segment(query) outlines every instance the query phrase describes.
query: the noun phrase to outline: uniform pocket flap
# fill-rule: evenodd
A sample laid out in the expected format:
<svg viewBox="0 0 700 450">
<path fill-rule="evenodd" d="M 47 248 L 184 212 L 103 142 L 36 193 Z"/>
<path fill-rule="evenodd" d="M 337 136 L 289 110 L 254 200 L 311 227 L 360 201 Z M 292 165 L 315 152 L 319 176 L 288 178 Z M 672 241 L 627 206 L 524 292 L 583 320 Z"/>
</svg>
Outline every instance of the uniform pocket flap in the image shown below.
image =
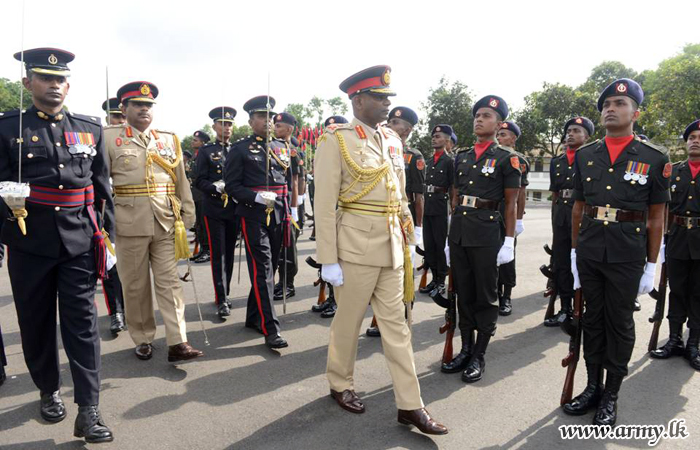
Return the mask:
<svg viewBox="0 0 700 450">
<path fill-rule="evenodd" d="M 341 225 L 356 229 L 362 231 L 367 232 L 371 231 L 372 226 L 371 222 L 368 217 L 365 217 L 353 214 L 346 213 L 342 217 L 340 221 Z"/>
</svg>

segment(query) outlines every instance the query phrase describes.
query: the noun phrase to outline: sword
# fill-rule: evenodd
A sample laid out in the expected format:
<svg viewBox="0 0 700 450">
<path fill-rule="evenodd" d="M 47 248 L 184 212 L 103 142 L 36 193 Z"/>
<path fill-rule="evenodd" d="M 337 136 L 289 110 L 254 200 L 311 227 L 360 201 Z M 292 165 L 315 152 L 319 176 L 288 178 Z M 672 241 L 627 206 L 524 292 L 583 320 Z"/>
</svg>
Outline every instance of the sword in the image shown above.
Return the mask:
<svg viewBox="0 0 700 450">
<path fill-rule="evenodd" d="M 196 286 L 195 279 L 194 275 L 191 269 L 191 263 L 189 258 L 185 258 L 187 266 L 187 272 L 181 279 L 185 282 L 191 282 L 192 284 L 194 295 L 196 301 L 196 305 L 198 310 L 199 319 L 201 327 L 205 340 L 205 345 L 209 346 L 210 344 L 203 320 L 199 298 Z M 190 277 L 190 279 L 187 278 Z"/>
<path fill-rule="evenodd" d="M 269 183 L 270 161 L 270 144 L 271 140 L 269 123 L 270 121 L 270 111 L 271 107 L 270 102 L 270 74 L 268 71 L 268 86 L 266 108 L 266 191 L 269 192 Z M 270 223 L 270 216 L 273 210 L 270 206 L 266 206 L 266 212 L 267 216 L 266 221 L 268 227 Z"/>
<path fill-rule="evenodd" d="M 241 275 L 242 253 L 242 249 L 244 244 L 243 239 L 242 232 L 239 232 L 238 237 L 239 248 L 238 265 L 238 279 L 237 281 L 240 285 Z"/>
</svg>

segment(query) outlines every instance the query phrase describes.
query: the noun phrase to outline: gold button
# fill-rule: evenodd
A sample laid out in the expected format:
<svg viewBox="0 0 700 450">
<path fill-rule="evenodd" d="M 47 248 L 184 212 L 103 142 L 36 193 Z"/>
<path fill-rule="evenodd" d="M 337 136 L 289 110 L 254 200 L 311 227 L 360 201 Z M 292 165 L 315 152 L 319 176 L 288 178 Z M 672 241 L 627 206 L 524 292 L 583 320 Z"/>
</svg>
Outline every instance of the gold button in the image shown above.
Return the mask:
<svg viewBox="0 0 700 450">
<path fill-rule="evenodd" d="M 560 166 L 560 164 L 557 164 L 556 167 L 559 168 Z"/>
<path fill-rule="evenodd" d="M 87 154 L 83 154 L 84 159 L 85 158 L 88 158 L 88 155 Z"/>
<path fill-rule="evenodd" d="M 615 171 L 614 170 L 612 167 L 607 170 L 611 173 Z"/>
<path fill-rule="evenodd" d="M 590 182 L 591 180 L 590 176 L 589 178 L 588 176 L 586 179 L 587 182 Z"/>
<path fill-rule="evenodd" d="M 490 216 L 490 219 L 493 220 L 494 218 L 494 216 Z"/>
<path fill-rule="evenodd" d="M 60 211 L 60 207 L 56 206 L 55 209 L 55 211 Z"/>
<path fill-rule="evenodd" d="M 221 170 L 217 170 L 217 173 L 222 173 L 222 171 Z"/>
<path fill-rule="evenodd" d="M 606 227 L 609 223 L 608 221 L 604 221 L 603 223 Z"/>
<path fill-rule="evenodd" d="M 630 183 L 630 184 L 635 185 L 636 183 L 633 179 Z"/>
<path fill-rule="evenodd" d="M 64 186 L 63 185 L 59 185 L 58 188 L 59 190 L 63 190 L 64 188 Z"/>
<path fill-rule="evenodd" d="M 681 179 L 682 178 L 678 177 L 677 176 L 676 181 L 680 181 Z"/>
<path fill-rule="evenodd" d="M 638 228 L 640 227 L 636 228 L 636 232 L 640 232 L 640 228 Z"/>
<path fill-rule="evenodd" d="M 462 174 L 462 172 L 459 172 L 459 176 L 463 175 Z"/>
<path fill-rule="evenodd" d="M 606 187 L 607 190 L 611 190 L 613 188 L 609 185 L 607 186 Z"/>
<path fill-rule="evenodd" d="M 556 176 L 559 176 L 561 174 L 557 173 L 556 172 Z"/>
<path fill-rule="evenodd" d="M 606 208 L 610 208 L 611 205 L 610 204 L 606 204 Z"/>
<path fill-rule="evenodd" d="M 31 140 L 33 141 L 31 142 L 38 142 L 39 138 L 36 136 L 32 136 Z"/>
<path fill-rule="evenodd" d="M 57 143 L 56 144 L 57 147 L 61 147 L 63 145 L 59 142 Z"/>
<path fill-rule="evenodd" d="M 688 197 L 689 200 L 692 200 L 693 198 L 692 194 L 691 196 L 690 194 Z"/>
<path fill-rule="evenodd" d="M 567 177 L 566 180 L 570 180 L 570 177 Z"/>
<path fill-rule="evenodd" d="M 572 168 L 572 166 L 569 166 L 568 169 L 571 170 Z"/>
<path fill-rule="evenodd" d="M 130 163 L 130 159 L 126 158 L 124 162 L 125 164 L 129 164 Z"/>
<path fill-rule="evenodd" d="M 463 215 L 466 215 L 467 214 L 466 210 L 464 213 L 463 211 Z"/>
<path fill-rule="evenodd" d="M 489 173 L 486 173 L 485 176 L 488 177 L 489 175 Z"/>
<path fill-rule="evenodd" d="M 564 204 L 568 204 L 568 200 L 564 200 Z"/>
<path fill-rule="evenodd" d="M 31 159 L 32 158 L 35 156 L 31 153 L 28 153 L 27 156 L 27 158 Z"/>
<path fill-rule="evenodd" d="M 473 168 L 477 168 L 477 165 L 473 165 Z"/>
<path fill-rule="evenodd" d="M 473 182 L 471 179 L 469 182 L 470 185 L 474 183 Z"/>
<path fill-rule="evenodd" d="M 63 164 L 59 164 L 59 169 L 63 169 L 65 166 Z"/>
<path fill-rule="evenodd" d="M 691 184 L 695 184 L 695 181 L 694 180 L 689 183 Z"/>
</svg>

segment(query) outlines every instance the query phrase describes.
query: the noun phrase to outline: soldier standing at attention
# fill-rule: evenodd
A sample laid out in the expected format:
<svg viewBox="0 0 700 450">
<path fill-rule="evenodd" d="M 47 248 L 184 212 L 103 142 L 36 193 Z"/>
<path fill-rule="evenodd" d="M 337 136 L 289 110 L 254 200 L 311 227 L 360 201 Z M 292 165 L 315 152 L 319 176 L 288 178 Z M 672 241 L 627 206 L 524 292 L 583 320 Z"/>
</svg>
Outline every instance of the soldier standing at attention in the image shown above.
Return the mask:
<svg viewBox="0 0 700 450">
<path fill-rule="evenodd" d="M 187 176 L 191 181 L 191 188 L 193 200 L 195 204 L 195 213 L 196 217 L 195 226 L 195 236 L 199 245 L 199 252 L 191 257 L 190 260 L 198 264 L 205 263 L 210 261 L 210 253 L 204 220 L 203 204 L 202 200 L 203 194 L 194 184 L 196 163 L 192 165 L 192 175 Z M 210 136 L 203 130 L 194 132 L 191 144 L 193 152 L 192 158 L 196 162 L 200 149 L 211 140 Z"/>
<path fill-rule="evenodd" d="M 548 327 L 558 327 L 560 323 L 573 313 L 573 298 L 574 294 L 570 255 L 571 247 L 571 217 L 573 204 L 574 172 L 574 163 L 576 151 L 585 144 L 594 132 L 594 123 L 585 117 L 575 117 L 565 122 L 564 131 L 566 149 L 562 154 L 552 158 L 550 165 L 550 190 L 552 194 L 552 217 L 553 237 L 552 241 L 553 267 L 557 291 L 560 297 L 561 309 L 558 313 L 545 321 L 544 325 Z"/>
<path fill-rule="evenodd" d="M 422 234 L 424 202 L 425 166 L 425 160 L 421 152 L 407 146 L 408 139 L 418 121 L 418 116 L 414 111 L 406 107 L 396 107 L 390 111 L 387 126 L 397 133 L 401 139 L 404 147 L 405 174 L 406 176 L 406 191 L 408 198 L 409 206 L 415 226 L 417 245 L 422 245 Z"/>
<path fill-rule="evenodd" d="M 462 346 L 460 353 L 451 361 L 442 365 L 441 370 L 446 373 L 462 372 L 462 381 L 469 383 L 480 381 L 486 368 L 484 356 L 490 339 L 495 333 L 498 314 L 497 289 L 499 267 L 514 260 L 514 241 L 517 207 L 517 198 L 520 188 L 521 175 L 519 158 L 513 151 L 496 143 L 496 134 L 508 114 L 508 106 L 502 98 L 490 94 L 475 103 L 472 110 L 474 118 L 474 133 L 478 140 L 472 149 L 460 151 L 456 156 L 454 168 L 455 190 L 454 209 L 449 238 L 449 251 L 456 288 Z M 473 330 L 478 331 L 475 344 Z M 505 205 L 502 214 L 500 207 L 504 201 Z"/>
<path fill-rule="evenodd" d="M 589 382 L 582 393 L 563 406 L 564 413 L 583 416 L 591 409 L 597 409 L 592 424 L 614 426 L 617 418 L 618 393 L 628 368 L 635 341 L 633 312 L 635 297 L 652 291 L 663 227 L 665 204 L 669 199 L 669 179 L 672 169 L 666 149 L 634 138 L 633 126 L 639 115 L 639 106 L 645 97 L 640 85 L 631 79 L 623 78 L 612 82 L 600 95 L 597 105 L 607 137 L 580 148 L 576 153 L 574 165 L 574 205 L 572 213 L 572 240 L 571 261 L 575 289 L 581 288 L 585 303 L 583 322 L 583 349 Z M 603 369 L 607 370 L 607 378 L 603 385 Z"/>
<path fill-rule="evenodd" d="M 688 159 L 674 165 L 671 177 L 671 202 L 669 208 L 672 218 L 666 245 L 662 246 L 660 258 L 664 257 L 664 246 L 666 253 L 666 265 L 670 290 L 668 318 L 670 334 L 668 342 L 662 347 L 651 352 L 649 356 L 659 359 L 666 359 L 672 356 L 685 356 L 692 368 L 700 371 L 700 353 L 698 349 L 700 341 L 700 194 L 698 174 L 700 173 L 700 119 L 687 126 L 683 135 L 688 153 Z M 689 337 L 685 348 L 683 342 L 683 324 L 687 321 Z"/>
<path fill-rule="evenodd" d="M 317 227 L 317 251 L 323 279 L 335 286 L 338 309 L 331 326 L 327 370 L 332 397 L 344 409 L 353 413 L 363 413 L 366 407 L 355 392 L 353 372 L 357 351 L 359 329 L 369 302 L 376 316 L 393 383 L 399 423 L 415 425 L 422 432 L 430 434 L 447 434 L 447 428 L 433 420 L 424 407 L 416 374 L 410 331 L 404 315 L 406 311 L 405 299 L 406 289 L 413 289 L 404 285 L 405 268 L 410 268 L 410 253 L 407 246 L 414 241 L 413 225 L 405 193 L 404 163 L 401 140 L 391 129 L 378 125 L 387 119 L 390 105 L 389 96 L 395 94 L 390 88 L 390 67 L 374 66 L 347 78 L 339 87 L 351 97 L 354 118 L 351 123 L 327 128 L 320 140 L 314 168 L 316 179 L 315 219 Z"/>
<path fill-rule="evenodd" d="M 511 121 L 507 121 L 502 123 L 497 135 L 499 145 L 510 148 L 518 157 L 520 162 L 521 178 L 521 185 L 517 200 L 517 207 L 515 237 L 514 245 L 517 246 L 517 238 L 524 230 L 523 220 L 525 212 L 526 205 L 529 168 L 529 164 L 524 155 L 514 150 L 517 139 L 521 136 L 521 131 L 517 124 Z M 504 316 L 509 316 L 512 312 L 511 293 L 516 284 L 516 264 L 515 259 L 509 263 L 499 266 L 498 296 L 499 300 L 499 315 Z M 504 215 L 504 210 L 505 204 L 501 204 L 501 214 Z"/>
<path fill-rule="evenodd" d="M 218 314 L 221 319 L 230 316 L 230 305 L 227 297 L 230 291 L 230 284 L 233 272 L 235 246 L 239 230 L 240 221 L 236 213 L 236 203 L 229 199 L 224 190 L 223 170 L 232 146 L 229 142 L 236 112 L 234 108 L 225 106 L 212 109 L 208 116 L 214 121 L 213 127 L 216 134 L 216 140 L 199 149 L 196 161 L 196 173 L 195 186 L 201 193 L 202 210 L 211 260 L 211 268 Z"/>
<path fill-rule="evenodd" d="M 8 269 L 19 325 L 24 357 L 32 379 L 40 392 L 40 416 L 49 423 L 65 420 L 67 412 L 59 390 L 61 382 L 56 326 L 57 311 L 60 319 L 60 331 L 73 379 L 75 402 L 79 405 L 73 435 L 92 443 L 113 441 L 113 435 L 102 419 L 98 406 L 100 385 L 100 342 L 97 326 L 97 311 L 94 301 L 97 278 L 106 275 L 106 251 L 102 229 L 113 236 L 113 203 L 100 119 L 67 112 L 63 105 L 70 88 L 68 64 L 74 59 L 73 53 L 53 48 L 39 48 L 23 52 L 26 74 L 22 81 L 25 88 L 31 93 L 33 105 L 28 110 L 0 113 L 0 181 L 18 181 L 20 162 L 18 155 L 21 143 L 22 182 L 31 185 L 24 209 L 13 210 L 0 199 L 3 225 L 1 240 L 9 249 Z M 101 228 L 94 203 L 106 206 Z M 13 56 L 21 61 L 22 51 Z M 20 113 L 22 121 L 22 131 L 20 136 Z"/>
<path fill-rule="evenodd" d="M 202 352 L 191 347 L 187 341 L 184 298 L 177 271 L 177 260 L 190 256 L 186 231 L 194 222 L 194 206 L 182 159 L 182 152 L 177 138 L 173 133 L 152 129 L 153 106 L 159 91 L 154 84 L 147 82 L 131 82 L 121 87 L 117 93 L 127 123 L 105 129 L 105 138 L 115 193 L 116 248 L 119 272 L 123 280 L 126 309 L 126 319 L 130 335 L 136 346 L 134 354 L 143 361 L 152 357 L 156 327 L 151 286 L 151 271 L 154 279 L 155 295 L 165 327 L 169 362 L 183 361 L 203 356 Z"/>
</svg>

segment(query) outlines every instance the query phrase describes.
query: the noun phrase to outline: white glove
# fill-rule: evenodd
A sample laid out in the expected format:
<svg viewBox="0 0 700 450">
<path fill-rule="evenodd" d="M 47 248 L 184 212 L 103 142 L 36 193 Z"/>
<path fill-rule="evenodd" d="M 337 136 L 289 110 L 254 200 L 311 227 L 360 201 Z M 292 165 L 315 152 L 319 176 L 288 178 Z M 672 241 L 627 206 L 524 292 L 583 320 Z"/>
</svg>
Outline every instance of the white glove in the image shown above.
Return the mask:
<svg viewBox="0 0 700 450">
<path fill-rule="evenodd" d="M 343 275 L 341 266 L 337 263 L 332 264 L 323 264 L 321 268 L 321 276 L 323 280 L 329 283 L 335 287 L 343 285 Z"/>
<path fill-rule="evenodd" d="M 514 237 L 506 236 L 503 244 L 497 255 L 497 266 L 507 264 L 514 260 Z"/>
<path fill-rule="evenodd" d="M 272 192 L 258 192 L 255 198 L 255 202 L 265 205 L 267 207 L 274 207 L 275 201 L 277 194 Z"/>
<path fill-rule="evenodd" d="M 666 255 L 665 254 L 666 245 L 663 241 L 662 243 L 659 252 L 657 264 L 664 264 L 665 262 Z"/>
<path fill-rule="evenodd" d="M 647 262 L 644 269 L 644 272 L 641 278 L 639 287 L 638 292 L 639 295 L 646 294 L 652 291 L 654 287 L 654 282 L 657 263 Z"/>
<path fill-rule="evenodd" d="M 297 205 L 300 206 L 304 204 L 305 195 L 303 194 L 297 196 Z"/>
<path fill-rule="evenodd" d="M 576 258 L 576 249 L 571 249 L 571 271 L 573 275 L 574 279 L 574 287 L 573 285 L 574 290 L 580 289 L 581 285 L 578 272 Z"/>
<path fill-rule="evenodd" d="M 446 242 L 446 244 L 444 250 L 446 258 L 446 263 L 449 268 L 450 266 L 450 253 L 449 242 Z"/>
<path fill-rule="evenodd" d="M 524 227 L 523 220 L 521 219 L 517 219 L 516 222 L 515 231 L 515 235 L 516 237 L 520 235 L 525 229 Z"/>
<path fill-rule="evenodd" d="M 115 246 L 113 243 L 112 246 L 115 250 L 115 254 L 112 254 L 107 248 L 106 255 L 106 267 L 107 271 L 111 270 L 115 265 L 117 263 L 116 250 Z"/>
<path fill-rule="evenodd" d="M 423 246 L 423 240 L 422 227 L 420 227 L 416 226 L 415 228 L 414 226 L 414 235 L 417 247 L 418 246 Z"/>
<path fill-rule="evenodd" d="M 416 251 L 416 246 L 414 245 L 409 245 L 409 248 L 411 256 L 412 267 L 416 268 L 415 260 L 415 256 L 416 254 L 415 249 Z"/>
<path fill-rule="evenodd" d="M 222 180 L 220 180 L 213 183 L 213 184 L 219 194 L 223 194 L 225 191 L 225 182 Z"/>
<path fill-rule="evenodd" d="M 299 221 L 298 213 L 298 209 L 295 207 L 291 207 L 291 216 L 294 221 L 297 222 Z"/>
</svg>

